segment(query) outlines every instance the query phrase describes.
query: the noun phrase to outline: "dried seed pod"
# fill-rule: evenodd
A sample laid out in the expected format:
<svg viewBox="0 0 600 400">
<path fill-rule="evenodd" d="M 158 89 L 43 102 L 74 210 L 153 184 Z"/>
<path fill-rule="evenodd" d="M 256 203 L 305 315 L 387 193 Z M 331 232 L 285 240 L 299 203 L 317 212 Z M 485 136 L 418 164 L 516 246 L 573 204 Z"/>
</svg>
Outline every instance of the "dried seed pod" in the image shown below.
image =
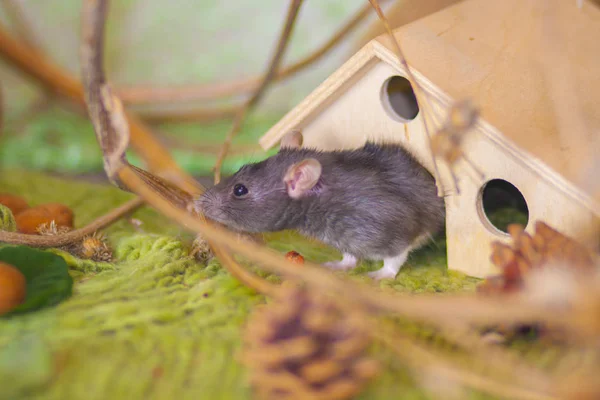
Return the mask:
<svg viewBox="0 0 600 400">
<path fill-rule="evenodd" d="M 286 286 L 281 297 L 276 302 L 263 307 L 252 316 L 247 327 L 245 337 L 244 361 L 251 369 L 251 382 L 256 393 L 263 399 L 294 399 L 298 398 L 323 399 L 347 399 L 359 393 L 367 381 L 377 373 L 377 364 L 364 354 L 369 343 L 364 324 L 351 314 L 345 314 L 326 296 L 310 293 L 307 289 L 294 286 Z"/>
<path fill-rule="evenodd" d="M 97 261 L 110 262 L 112 259 L 112 251 L 107 242 L 106 237 L 102 234 L 96 232 L 91 235 L 85 236 L 80 243 L 76 252 L 81 258 Z"/>
<path fill-rule="evenodd" d="M 50 236 L 63 234 L 71 231 L 71 228 L 64 226 L 58 226 L 54 220 L 53 220 L 48 223 L 46 221 L 37 227 L 37 234 L 44 236 Z"/>
</svg>

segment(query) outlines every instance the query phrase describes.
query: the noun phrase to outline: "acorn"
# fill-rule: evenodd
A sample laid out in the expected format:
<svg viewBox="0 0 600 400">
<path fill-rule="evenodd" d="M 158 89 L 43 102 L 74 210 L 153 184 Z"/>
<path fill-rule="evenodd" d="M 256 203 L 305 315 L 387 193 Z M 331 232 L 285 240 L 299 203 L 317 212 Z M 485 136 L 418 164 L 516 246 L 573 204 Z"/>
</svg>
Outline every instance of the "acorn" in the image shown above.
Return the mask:
<svg viewBox="0 0 600 400">
<path fill-rule="evenodd" d="M 4 314 L 10 311 L 25 301 L 26 293 L 26 280 L 23 274 L 16 268 L 8 263 L 0 262 L 0 314 Z"/>
<path fill-rule="evenodd" d="M 4 205 L 10 209 L 14 216 L 27 209 L 30 207 L 24 198 L 14 195 L 6 193 L 0 193 L 0 204 Z"/>
<path fill-rule="evenodd" d="M 15 216 L 18 229 L 21 233 L 30 234 L 38 234 L 38 228 L 43 224 L 50 224 L 53 220 L 58 227 L 64 227 L 73 228 L 74 220 L 74 213 L 70 208 L 64 205 L 56 203 L 48 203 L 24 210 Z"/>
</svg>

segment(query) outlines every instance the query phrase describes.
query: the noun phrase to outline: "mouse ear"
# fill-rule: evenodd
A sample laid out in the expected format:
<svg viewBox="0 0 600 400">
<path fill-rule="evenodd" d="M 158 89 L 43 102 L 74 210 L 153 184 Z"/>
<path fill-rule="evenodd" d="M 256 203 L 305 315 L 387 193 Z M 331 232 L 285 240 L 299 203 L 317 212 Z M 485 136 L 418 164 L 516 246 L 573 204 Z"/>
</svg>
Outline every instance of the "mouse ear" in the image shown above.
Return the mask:
<svg viewBox="0 0 600 400">
<path fill-rule="evenodd" d="M 310 158 L 302 161 L 291 166 L 288 170 L 284 178 L 288 194 L 292 198 L 297 199 L 302 197 L 311 189 L 316 185 L 321 175 L 322 167 L 320 163 L 315 159 Z"/>
<path fill-rule="evenodd" d="M 301 130 L 295 129 L 287 133 L 281 140 L 280 145 L 280 149 L 288 148 L 293 149 L 299 148 L 302 146 L 303 138 Z"/>
</svg>

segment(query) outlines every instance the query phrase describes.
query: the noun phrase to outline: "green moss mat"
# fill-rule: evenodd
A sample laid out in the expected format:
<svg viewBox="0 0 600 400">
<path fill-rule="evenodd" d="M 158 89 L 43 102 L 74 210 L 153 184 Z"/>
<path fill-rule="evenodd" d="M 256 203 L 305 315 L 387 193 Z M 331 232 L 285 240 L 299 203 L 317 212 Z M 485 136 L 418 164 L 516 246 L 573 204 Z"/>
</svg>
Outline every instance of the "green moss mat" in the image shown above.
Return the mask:
<svg viewBox="0 0 600 400">
<path fill-rule="evenodd" d="M 86 262 L 66 257 L 76 282 L 73 297 L 54 308 L 0 321 L 0 398 L 13 399 L 196 399 L 238 399 L 249 398 L 244 369 L 236 359 L 242 325 L 254 305 L 264 300 L 237 283 L 215 260 L 205 267 L 187 256 L 192 236 L 146 207 L 134 213 L 133 217 L 143 221 L 141 233 L 124 219 L 106 230 L 115 249 L 115 264 Z M 59 201 L 71 206 L 76 214 L 76 225 L 81 226 L 132 196 L 111 187 L 65 181 L 34 173 L 3 171 L 0 180 L 0 191 L 22 194 L 32 204 Z M 396 279 L 380 283 L 399 291 L 434 292 L 473 290 L 477 280 L 445 269 L 443 240 L 415 254 Z M 393 363 L 389 352 L 375 349 L 375 354 L 386 362 L 390 368 L 359 397 L 365 399 L 388 399 L 392 393 L 407 399 L 427 399 L 404 368 Z M 320 244 L 308 241 L 291 232 L 268 236 L 269 244 L 280 251 L 298 250 L 307 258 L 318 262 L 338 256 L 336 252 Z M 364 280 L 364 272 L 377 267 L 367 263 L 350 273 Z"/>
</svg>

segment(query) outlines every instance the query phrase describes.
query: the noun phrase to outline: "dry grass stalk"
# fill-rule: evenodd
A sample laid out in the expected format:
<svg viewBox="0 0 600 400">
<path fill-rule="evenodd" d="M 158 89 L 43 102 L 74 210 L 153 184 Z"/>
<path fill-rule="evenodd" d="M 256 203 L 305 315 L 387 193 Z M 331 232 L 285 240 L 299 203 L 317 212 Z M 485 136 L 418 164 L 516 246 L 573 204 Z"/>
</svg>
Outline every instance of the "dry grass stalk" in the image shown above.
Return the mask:
<svg viewBox="0 0 600 400">
<path fill-rule="evenodd" d="M 527 381 L 526 377 L 516 375 L 515 371 L 508 374 L 504 371 L 498 372 L 495 368 L 494 360 L 485 359 L 487 368 L 483 369 L 484 372 L 468 369 L 459 365 L 447 356 L 437 355 L 417 343 L 413 340 L 405 337 L 394 329 L 388 326 L 388 329 L 371 330 L 373 338 L 381 342 L 391 349 L 398 357 L 415 371 L 425 375 L 431 370 L 444 377 L 461 385 L 485 392 L 497 396 L 518 400 L 552 400 L 558 398 L 550 393 L 555 390 L 550 380 L 532 383 Z M 481 366 L 481 359 L 473 359 L 477 362 L 464 362 L 471 367 Z"/>
<path fill-rule="evenodd" d="M 29 47 L 40 51 L 41 47 L 38 39 L 34 33 L 23 9 L 23 5 L 21 0 L 4 0 L 1 4 L 12 23 L 17 33 Z"/>
<path fill-rule="evenodd" d="M 85 106 L 83 87 L 78 80 L 52 63 L 42 54 L 27 46 L 0 27 L 0 54 L 6 61 L 25 73 L 49 91 L 64 97 L 81 106 Z M 131 144 L 153 172 L 174 182 L 189 192 L 194 193 L 201 192 L 202 188 L 196 181 L 184 172 L 164 150 L 162 145 L 154 139 L 146 126 L 133 114 L 128 114 L 126 117 L 131 134 Z"/>
<path fill-rule="evenodd" d="M 413 74 L 403 53 L 399 44 L 394 35 L 387 19 L 383 11 L 382 10 L 378 0 L 369 0 L 370 3 L 375 10 L 390 40 L 394 47 L 396 55 L 400 63 L 406 72 L 409 82 L 413 88 L 418 109 L 422 111 L 424 115 L 423 119 L 423 123 L 430 146 L 431 146 L 431 136 L 429 127 L 427 121 L 427 110 L 431 110 L 427 94 L 418 83 Z M 444 190 L 439 171 L 436 159 L 432 151 L 432 159 L 434 170 L 434 176 L 438 190 L 438 196 L 444 196 Z"/>
<path fill-rule="evenodd" d="M 340 278 L 312 263 L 307 262 L 303 268 L 299 268 L 294 264 L 285 260 L 282 255 L 251 242 L 235 240 L 235 235 L 229 231 L 206 221 L 200 216 L 195 216 L 180 207 L 176 207 L 168 197 L 159 195 L 155 192 L 160 186 L 153 188 L 148 185 L 147 179 L 127 163 L 123 156 L 118 168 L 109 168 L 128 189 L 144 198 L 150 205 L 156 208 L 166 216 L 209 239 L 217 256 L 232 273 L 245 284 L 276 297 L 280 290 L 250 274 L 234 262 L 228 249 L 259 263 L 267 270 L 303 281 L 314 291 L 323 291 L 329 293 L 338 301 L 356 309 L 368 307 L 370 311 L 388 312 L 432 324 L 439 327 L 454 326 L 458 324 L 488 324 L 501 321 L 517 322 L 539 320 L 556 322 L 575 330 L 581 328 L 581 320 L 577 326 L 570 315 L 560 310 L 551 310 L 528 303 L 526 298 L 516 296 L 499 299 L 491 298 L 474 299 L 472 295 L 452 296 L 405 296 L 387 293 Z M 118 124 L 119 118 L 109 118 L 114 128 L 105 134 L 116 135 L 128 135 L 128 131 Z M 121 112 L 120 107 L 112 108 L 101 102 L 108 102 L 105 97 L 95 96 L 106 112 L 117 113 Z M 93 12 L 98 0 L 88 0 L 85 7 L 88 13 Z M 475 386 L 482 377 L 471 374 L 465 379 Z M 84 18 L 84 26 L 92 21 L 103 23 L 103 19 Z M 96 58 L 82 60 L 87 63 L 98 59 Z M 493 360 L 481 360 L 482 363 L 493 363 Z M 95 129 L 102 129 L 101 125 L 95 123 Z M 94 87 L 85 87 L 90 91 Z M 99 47 L 94 51 L 102 51 Z M 117 103 L 111 99 L 111 104 Z"/>
<path fill-rule="evenodd" d="M 460 148 L 464 134 L 475 124 L 477 117 L 477 112 L 469 101 L 462 101 L 455 104 L 450 111 L 449 119 L 433 139 L 427 121 L 435 121 L 435 116 L 428 111 L 432 109 L 427 92 L 419 84 L 412 72 L 397 40 L 392 31 L 388 21 L 379 4 L 378 0 L 369 0 L 381 21 L 400 63 L 403 67 L 413 88 L 418 107 L 423 113 L 423 123 L 431 151 L 435 177 L 439 196 L 446 196 L 441 179 L 437 163 L 437 157 L 441 157 L 452 167 L 460 158 L 464 159 L 478 175 L 482 175 L 472 162 L 465 158 Z M 457 176 L 451 167 L 450 172 L 454 183 L 454 191 L 456 195 L 460 193 Z"/>
<path fill-rule="evenodd" d="M 433 156 L 443 159 L 452 171 L 460 160 L 464 160 L 472 169 L 480 179 L 483 179 L 483 175 L 475 165 L 462 151 L 462 145 L 464 137 L 475 125 L 479 116 L 478 110 L 474 106 L 468 99 L 454 103 L 451 107 L 445 122 L 432 138 L 430 143 Z M 455 194 L 460 194 L 459 186 L 457 180 L 456 174 L 453 170 L 452 176 L 454 183 Z"/>
<path fill-rule="evenodd" d="M 191 204 L 192 194 L 176 187 L 164 180 L 129 164 L 125 154 L 129 140 L 128 124 L 120 100 L 112 94 L 105 78 L 102 55 L 105 21 L 108 8 L 108 0 L 86 0 L 82 12 L 83 40 L 81 54 L 85 91 L 85 97 L 94 129 L 103 153 L 105 171 L 112 182 L 135 193 L 143 193 L 143 199 L 151 199 L 150 205 L 154 205 L 158 202 L 165 204 L 169 210 L 184 213 L 186 221 L 199 221 L 206 224 L 203 216 L 194 214 Z M 274 286 L 243 269 L 227 252 L 209 240 L 214 252 L 231 274 L 249 287 L 266 294 L 273 294 Z M 225 245 L 233 245 L 239 241 L 230 239 Z M 189 224 L 183 221 L 184 227 Z"/>
<path fill-rule="evenodd" d="M 170 103 L 178 101 L 205 100 L 214 100 L 219 98 L 232 96 L 254 91 L 260 86 L 263 77 L 257 76 L 221 83 L 209 83 L 196 86 L 188 85 L 177 87 L 120 87 L 115 90 L 124 103 L 136 104 L 159 103 Z M 289 66 L 282 68 L 275 73 L 274 81 L 281 81 L 294 75 L 320 59 L 332 50 L 370 14 L 371 7 L 365 4 L 356 14 L 334 33 L 330 39 L 313 52 Z M 165 118 L 171 120 L 168 111 L 163 111 L 158 114 L 154 111 L 140 113 L 150 120 Z M 188 114 L 176 112 L 172 117 L 191 120 L 196 112 L 201 118 L 206 115 L 207 110 L 196 110 Z"/>
<path fill-rule="evenodd" d="M 260 84 L 236 115 L 232 126 L 226 137 L 214 167 L 214 181 L 217 185 L 220 181 L 222 164 L 228 152 L 234 138 L 240 130 L 244 121 L 246 115 L 258 102 L 262 97 L 275 75 L 279 67 L 288 45 L 299 10 L 303 0 L 290 0 L 290 3 L 284 26 L 278 40 L 275 52 L 270 61 L 267 69 Z"/>
</svg>

